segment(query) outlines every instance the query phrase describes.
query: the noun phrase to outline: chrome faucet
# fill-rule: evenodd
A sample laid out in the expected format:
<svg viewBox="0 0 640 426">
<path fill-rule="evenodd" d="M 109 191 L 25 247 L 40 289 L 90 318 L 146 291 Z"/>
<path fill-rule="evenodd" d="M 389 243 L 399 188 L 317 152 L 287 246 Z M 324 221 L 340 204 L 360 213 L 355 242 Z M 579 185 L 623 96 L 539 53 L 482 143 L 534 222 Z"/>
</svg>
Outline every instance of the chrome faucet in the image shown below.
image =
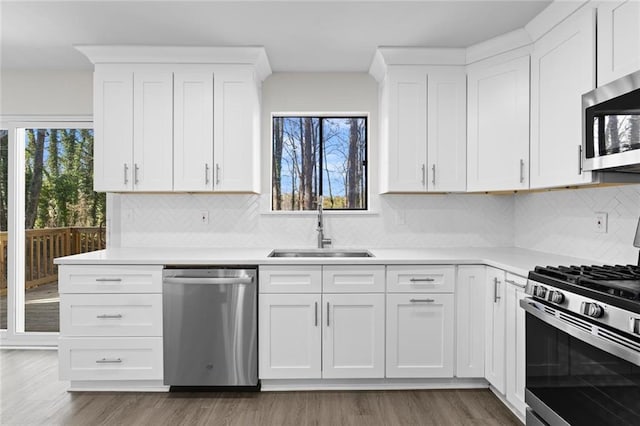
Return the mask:
<svg viewBox="0 0 640 426">
<path fill-rule="evenodd" d="M 332 244 L 332 239 L 324 237 L 323 214 L 323 196 L 319 196 L 317 201 L 317 205 L 318 213 L 317 220 L 318 242 L 318 248 L 321 249 L 325 248 L 325 246 Z"/>
</svg>

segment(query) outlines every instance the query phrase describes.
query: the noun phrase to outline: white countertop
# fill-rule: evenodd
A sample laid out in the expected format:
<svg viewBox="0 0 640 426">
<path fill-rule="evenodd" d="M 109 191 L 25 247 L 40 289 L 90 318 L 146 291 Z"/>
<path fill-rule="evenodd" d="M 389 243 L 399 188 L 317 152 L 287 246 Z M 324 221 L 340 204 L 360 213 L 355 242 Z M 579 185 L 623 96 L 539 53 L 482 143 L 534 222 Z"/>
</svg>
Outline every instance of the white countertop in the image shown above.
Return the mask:
<svg viewBox="0 0 640 426">
<path fill-rule="evenodd" d="M 537 265 L 562 265 L 597 264 L 597 261 L 564 256 L 512 247 L 504 248 L 444 248 L 422 249 L 368 249 L 375 257 L 361 258 L 268 258 L 271 248 L 230 249 L 188 248 L 123 248 L 103 250 L 54 259 L 56 264 L 77 265 L 102 264 L 102 265 L 135 264 L 188 265 L 258 265 L 291 264 L 484 264 L 506 270 L 524 277 Z"/>
</svg>

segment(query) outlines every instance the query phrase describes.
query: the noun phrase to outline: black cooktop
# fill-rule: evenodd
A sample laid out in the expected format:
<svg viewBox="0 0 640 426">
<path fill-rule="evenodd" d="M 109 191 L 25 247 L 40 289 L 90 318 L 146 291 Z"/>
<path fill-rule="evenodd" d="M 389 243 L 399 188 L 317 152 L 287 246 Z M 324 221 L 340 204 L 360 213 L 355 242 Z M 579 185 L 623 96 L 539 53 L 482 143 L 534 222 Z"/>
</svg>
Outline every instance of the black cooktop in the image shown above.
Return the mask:
<svg viewBox="0 0 640 426">
<path fill-rule="evenodd" d="M 640 267 L 635 265 L 622 265 L 586 266 L 538 266 L 529 273 L 529 279 L 557 287 L 616 306 L 636 312 L 640 311 Z"/>
</svg>

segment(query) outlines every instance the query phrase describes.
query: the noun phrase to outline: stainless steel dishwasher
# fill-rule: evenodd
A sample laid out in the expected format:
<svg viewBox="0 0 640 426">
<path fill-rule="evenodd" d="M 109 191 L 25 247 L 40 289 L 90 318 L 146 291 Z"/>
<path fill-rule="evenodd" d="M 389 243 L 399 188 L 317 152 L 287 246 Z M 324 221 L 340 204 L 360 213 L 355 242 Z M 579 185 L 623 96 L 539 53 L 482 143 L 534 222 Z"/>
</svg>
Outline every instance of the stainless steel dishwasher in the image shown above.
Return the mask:
<svg viewBox="0 0 640 426">
<path fill-rule="evenodd" d="M 233 387 L 259 388 L 257 372 L 257 271 L 255 267 L 175 267 L 167 266 L 163 273 L 164 380 L 164 384 L 177 391 L 181 387 Z"/>
</svg>

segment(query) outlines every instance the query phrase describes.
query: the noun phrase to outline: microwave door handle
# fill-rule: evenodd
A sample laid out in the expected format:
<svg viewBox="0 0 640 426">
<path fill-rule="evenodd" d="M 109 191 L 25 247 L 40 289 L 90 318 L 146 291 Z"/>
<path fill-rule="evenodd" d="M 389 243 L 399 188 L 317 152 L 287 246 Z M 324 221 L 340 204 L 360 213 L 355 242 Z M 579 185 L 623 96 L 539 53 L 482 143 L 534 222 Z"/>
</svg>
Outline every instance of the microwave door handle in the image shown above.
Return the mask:
<svg viewBox="0 0 640 426">
<path fill-rule="evenodd" d="M 559 319 L 556 316 L 545 311 L 545 306 L 528 297 L 520 301 L 520 306 L 525 310 L 527 314 L 530 314 L 553 327 L 562 331 L 571 336 L 588 344 L 634 364 L 640 367 L 640 350 L 636 351 L 613 341 L 584 330 Z M 593 327 L 598 327 L 594 324 Z"/>
</svg>

